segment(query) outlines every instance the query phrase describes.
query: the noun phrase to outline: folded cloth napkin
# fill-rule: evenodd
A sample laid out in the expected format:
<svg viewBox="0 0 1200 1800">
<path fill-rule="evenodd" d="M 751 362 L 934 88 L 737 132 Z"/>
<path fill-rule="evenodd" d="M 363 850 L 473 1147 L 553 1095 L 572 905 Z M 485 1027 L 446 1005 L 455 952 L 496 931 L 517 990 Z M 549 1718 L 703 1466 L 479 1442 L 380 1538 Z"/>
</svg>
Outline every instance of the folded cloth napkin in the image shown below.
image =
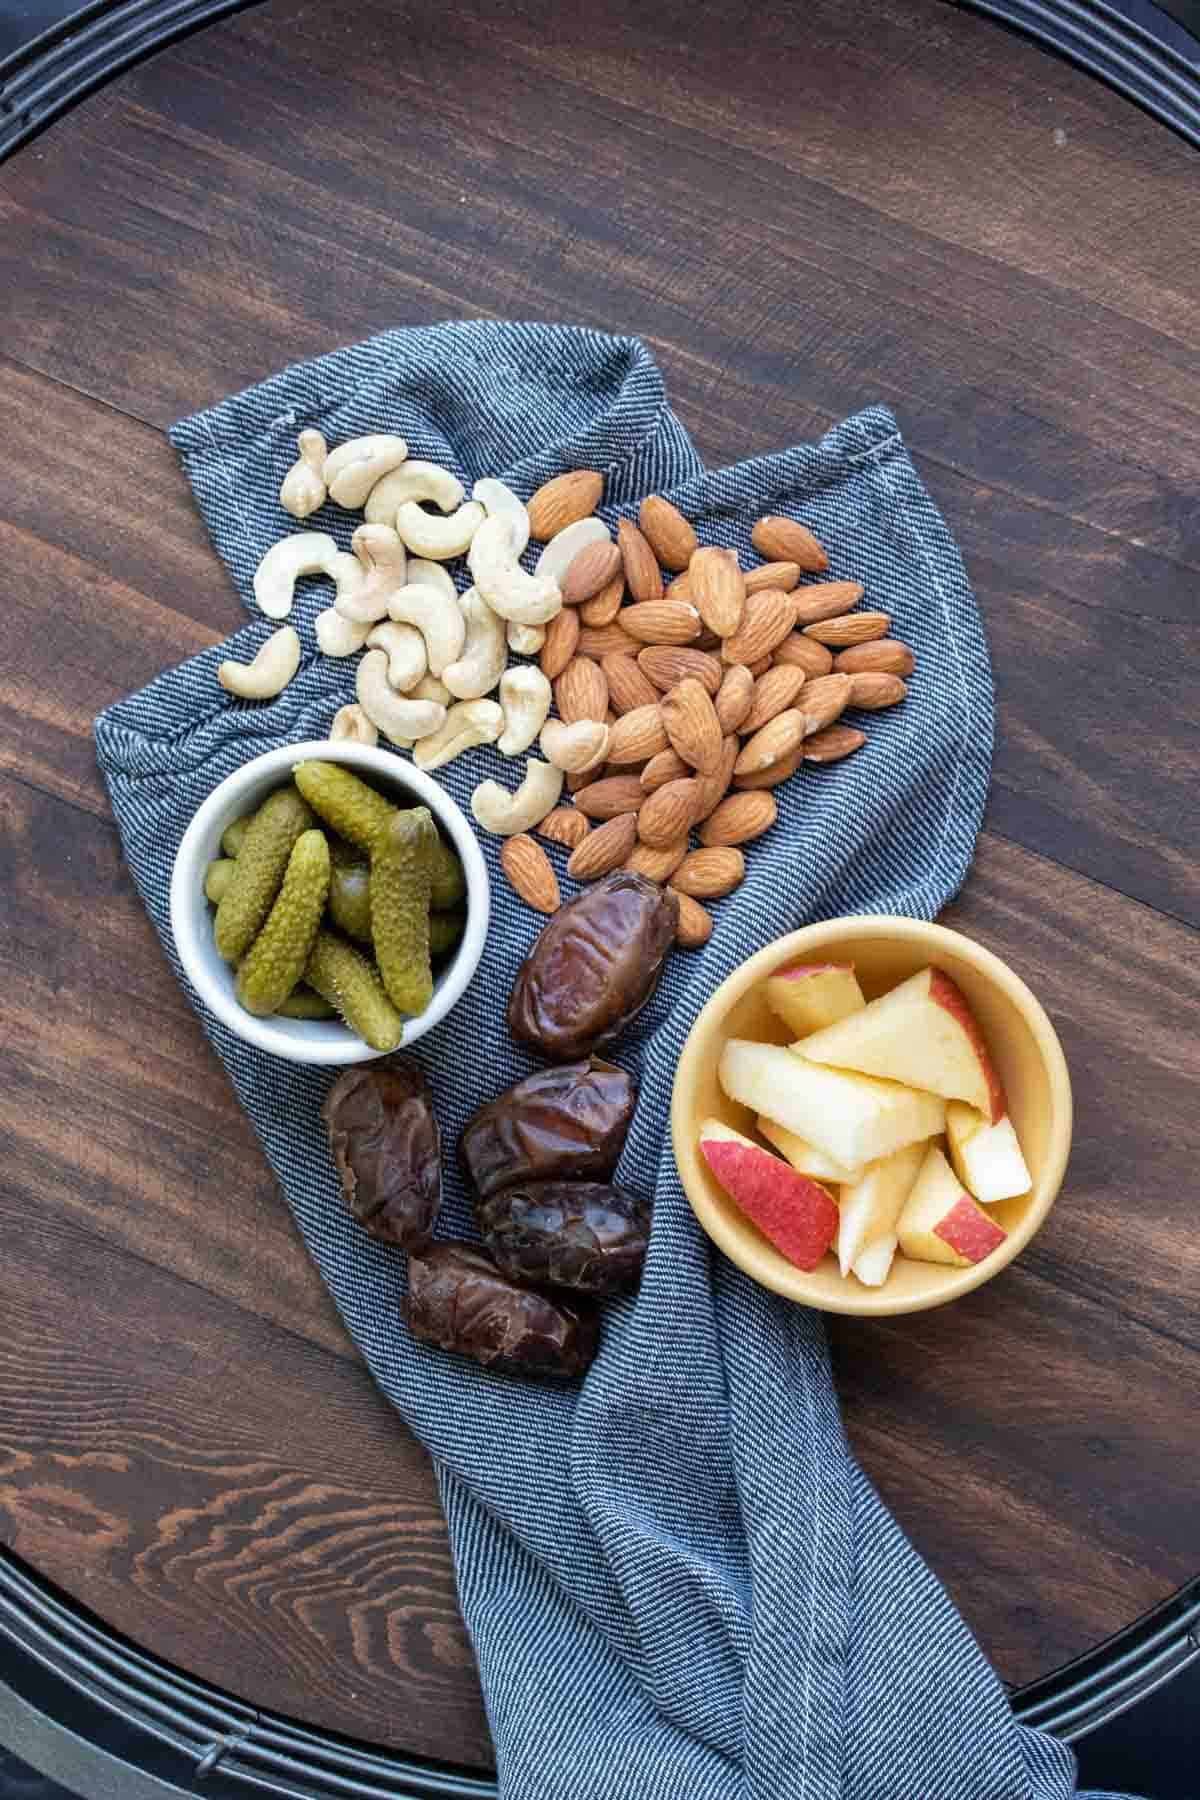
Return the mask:
<svg viewBox="0 0 1200 1800">
<path fill-rule="evenodd" d="M 654 1232 L 639 1296 L 608 1307 L 602 1352 L 582 1385 L 565 1388 L 497 1376 L 410 1340 L 400 1318 L 406 1259 L 364 1235 L 343 1208 L 318 1115 L 330 1072 L 283 1063 L 245 1046 L 192 1001 L 258 1132 L 302 1233 L 374 1378 L 433 1456 L 441 1481 L 465 1615 L 478 1656 L 503 1794 L 513 1800 L 957 1800 L 1047 1800 L 1074 1792 L 1072 1753 L 1014 1721 L 1001 1686 L 946 1596 L 856 1466 L 842 1432 L 820 1316 L 764 1292 L 711 1249 L 682 1196 L 666 1134 L 672 1075 L 692 1019 L 720 979 L 773 937 L 815 919 L 862 910 L 932 917 L 959 887 L 969 864 L 987 790 L 993 697 L 983 632 L 955 545 L 914 471 L 891 414 L 875 407 L 811 444 L 706 474 L 641 342 L 548 325 L 471 322 L 395 332 L 297 367 L 180 424 L 172 434 L 219 552 L 251 610 L 254 566 L 290 525 L 276 498 L 300 428 L 317 426 L 332 444 L 369 430 L 401 432 L 414 455 L 450 466 L 465 480 L 497 474 L 523 495 L 568 467 L 602 470 L 610 525 L 650 492 L 666 493 L 711 541 L 751 558 L 750 525 L 767 510 L 802 516 L 830 551 L 833 576 L 860 579 L 918 654 L 919 670 L 904 706 L 871 718 L 867 746 L 843 765 L 806 768 L 779 791 L 780 823 L 749 852 L 746 882 L 715 908 L 717 927 L 703 952 L 672 956 L 659 992 L 615 1052 L 640 1084 L 640 1101 L 617 1178 L 654 1195 Z M 353 665 L 316 655 L 311 622 L 330 590 L 305 582 L 295 610 L 306 653 L 297 679 L 271 704 L 235 702 L 214 680 L 222 656 L 249 657 L 274 626 L 261 618 L 102 715 L 96 738 L 130 868 L 176 970 L 167 887 L 176 846 L 197 805 L 222 777 L 264 749 L 325 734 L 334 711 L 352 695 Z M 535 1065 L 507 1036 L 501 1002 L 542 924 L 506 888 L 493 839 L 484 842 L 496 902 L 485 969 L 451 1016 L 417 1046 L 449 1146 L 474 1108 Z M 440 773 L 460 805 L 485 775 L 513 782 L 513 769 L 491 749 L 472 752 Z M 474 1236 L 467 1200 L 450 1157 L 442 1235 Z M 307 522 L 347 542 L 355 520 L 331 505 Z"/>
</svg>

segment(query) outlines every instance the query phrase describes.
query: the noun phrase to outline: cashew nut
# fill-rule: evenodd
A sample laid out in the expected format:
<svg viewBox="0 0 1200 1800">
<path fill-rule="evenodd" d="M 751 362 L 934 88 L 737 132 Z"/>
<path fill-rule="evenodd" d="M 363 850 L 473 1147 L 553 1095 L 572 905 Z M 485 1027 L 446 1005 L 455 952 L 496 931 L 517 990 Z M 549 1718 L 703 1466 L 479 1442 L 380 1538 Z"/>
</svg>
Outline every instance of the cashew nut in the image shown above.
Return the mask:
<svg viewBox="0 0 1200 1800">
<path fill-rule="evenodd" d="M 500 836 L 511 836 L 533 829 L 559 802 L 564 781 L 563 772 L 550 764 L 529 758 L 524 779 L 513 794 L 496 781 L 486 780 L 477 786 L 471 798 L 471 809 L 476 821 L 483 829 Z"/>
<path fill-rule="evenodd" d="M 500 680 L 499 697 L 505 716 L 505 731 L 496 744 L 500 753 L 510 757 L 522 753 L 532 745 L 547 720 L 552 700 L 551 684 L 543 672 L 535 665 L 520 665 L 507 670 Z"/>
<path fill-rule="evenodd" d="M 466 636 L 466 624 L 456 596 L 450 600 L 442 590 L 427 584 L 408 584 L 392 595 L 388 609 L 393 620 L 417 626 L 425 641 L 429 673 L 439 677 L 462 655 Z"/>
<path fill-rule="evenodd" d="M 344 617 L 356 623 L 372 623 L 387 617 L 390 597 L 406 583 L 406 557 L 404 547 L 396 533 L 387 526 L 364 524 L 356 529 L 351 540 L 362 578 L 358 585 L 345 594 L 339 592 L 334 606 Z"/>
<path fill-rule="evenodd" d="M 552 719 L 543 726 L 540 736 L 540 746 L 548 761 L 556 767 L 569 773 L 582 773 L 604 760 L 609 746 L 610 732 L 607 725 L 588 720 L 580 720 L 569 725 L 558 719 Z"/>
<path fill-rule="evenodd" d="M 442 561 L 465 554 L 477 530 L 486 517 L 483 507 L 474 501 L 465 502 L 447 518 L 426 512 L 417 502 L 409 500 L 401 503 L 396 516 L 396 528 L 408 548 L 421 556 Z"/>
<path fill-rule="evenodd" d="M 280 491 L 280 502 L 284 509 L 297 519 L 305 518 L 325 504 L 327 492 L 323 471 L 327 455 L 327 446 L 324 436 L 314 429 L 305 429 L 297 438 L 298 458 L 285 475 Z"/>
<path fill-rule="evenodd" d="M 341 506 L 351 509 L 361 508 L 380 480 L 407 459 L 407 444 L 401 437 L 391 434 L 371 434 L 351 440 L 339 446 L 326 458 L 323 475 L 331 498 Z"/>
<path fill-rule="evenodd" d="M 423 738 L 414 749 L 414 761 L 421 769 L 430 770 L 439 768 L 467 750 L 481 744 L 494 743 L 503 729 L 504 715 L 498 704 L 485 698 L 457 702 L 445 712 L 444 722 L 436 732 Z"/>
<path fill-rule="evenodd" d="M 508 520 L 495 515 L 484 520 L 475 533 L 468 555 L 468 565 L 475 584 L 489 605 L 505 619 L 528 625 L 544 625 L 562 609 L 561 592 L 557 580 L 530 576 L 517 562 L 513 551 Z"/>
<path fill-rule="evenodd" d="M 495 478 L 482 478 L 473 485 L 472 499 L 481 504 L 489 517 L 501 516 L 509 521 L 513 555 L 519 559 L 527 546 L 530 534 L 530 522 L 526 506 L 507 485 Z"/>
<path fill-rule="evenodd" d="M 464 500 L 463 484 L 448 470 L 427 461 L 412 460 L 380 481 L 367 497 L 365 515 L 367 521 L 395 526 L 398 509 L 405 501 L 429 502 L 438 506 L 443 513 L 452 513 Z"/>
<path fill-rule="evenodd" d="M 390 685 L 387 678 L 388 658 L 384 651 L 371 649 L 362 659 L 357 668 L 356 691 L 358 702 L 370 722 L 391 742 L 412 741 L 428 736 L 440 728 L 446 717 L 446 707 L 436 701 L 401 697 Z"/>
<path fill-rule="evenodd" d="M 387 620 L 372 627 L 366 641 L 369 647 L 383 649 L 388 657 L 388 679 L 391 687 L 407 695 L 427 671 L 427 658 L 424 639 L 415 627 Z"/>
<path fill-rule="evenodd" d="M 598 542 L 611 542 L 611 534 L 608 527 L 597 517 L 587 517 L 570 525 L 560 532 L 542 549 L 535 566 L 535 575 L 560 582 L 574 559 L 585 547 Z"/>
<path fill-rule="evenodd" d="M 534 626 L 509 621 L 506 636 L 508 649 L 517 655 L 532 656 L 539 654 L 544 644 L 546 636 L 546 628 L 540 625 Z"/>
<path fill-rule="evenodd" d="M 425 674 L 410 691 L 407 698 L 434 701 L 447 708 L 452 700 L 451 692 L 439 678 Z M 412 738 L 396 738 L 391 741 L 399 748 L 411 749 L 416 740 Z"/>
<path fill-rule="evenodd" d="M 332 720 L 328 736 L 331 741 L 351 741 L 374 747 L 377 743 L 379 734 L 375 725 L 368 719 L 358 704 L 347 704 L 340 708 Z"/>
<path fill-rule="evenodd" d="M 286 618 L 292 608 L 295 582 L 304 575 L 326 574 L 336 582 L 338 602 L 346 599 L 363 582 L 363 571 L 353 557 L 339 550 L 330 533 L 308 531 L 294 534 L 281 540 L 269 549 L 259 564 L 254 577 L 254 594 L 261 611 L 272 619 Z"/>
<path fill-rule="evenodd" d="M 355 653 L 363 647 L 371 630 L 370 622 L 357 623 L 343 617 L 332 605 L 318 614 L 315 621 L 315 633 L 319 649 L 327 656 L 341 658 Z"/>
<path fill-rule="evenodd" d="M 292 626 L 284 626 L 267 638 L 248 665 L 227 660 L 218 665 L 217 680 L 228 691 L 245 699 L 267 699 L 279 694 L 296 674 L 301 658 L 301 645 L 299 635 Z"/>
<path fill-rule="evenodd" d="M 410 558 L 407 567 L 407 582 L 411 585 L 429 585 L 445 593 L 448 598 L 457 600 L 457 590 L 452 577 L 441 562 Z"/>
<path fill-rule="evenodd" d="M 451 693 L 461 699 L 478 698 L 490 693 L 495 688 L 505 669 L 507 657 L 504 623 L 472 586 L 457 598 L 466 626 L 465 646 L 461 657 L 443 671 L 443 678 Z"/>
</svg>

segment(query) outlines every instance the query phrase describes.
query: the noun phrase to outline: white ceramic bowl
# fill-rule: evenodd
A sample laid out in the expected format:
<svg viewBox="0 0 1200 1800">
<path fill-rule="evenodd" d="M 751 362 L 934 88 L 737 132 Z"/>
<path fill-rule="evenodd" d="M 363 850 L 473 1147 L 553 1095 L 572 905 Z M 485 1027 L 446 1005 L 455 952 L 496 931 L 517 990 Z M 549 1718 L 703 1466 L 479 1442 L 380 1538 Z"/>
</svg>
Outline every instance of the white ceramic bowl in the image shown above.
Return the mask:
<svg viewBox="0 0 1200 1800">
<path fill-rule="evenodd" d="M 432 777 L 390 752 L 344 742 L 315 740 L 282 747 L 258 756 L 224 780 L 201 805 L 182 839 L 171 878 L 170 910 L 173 935 L 183 967 L 201 999 L 219 1019 L 245 1041 L 294 1062 L 348 1066 L 380 1055 L 339 1021 L 314 1021 L 252 1016 L 237 1002 L 233 969 L 218 955 L 213 938 L 212 911 L 203 891 L 207 863 L 221 855 L 221 834 L 231 822 L 255 810 L 271 792 L 286 783 L 295 762 L 317 758 L 345 766 L 394 796 L 398 805 L 426 805 L 460 857 L 466 880 L 467 925 L 456 953 L 439 973 L 430 1005 L 419 1017 L 405 1021 L 403 1044 L 412 1044 L 440 1022 L 463 994 L 480 962 L 489 922 L 490 894 L 486 865 L 473 831 L 460 809 Z"/>
</svg>

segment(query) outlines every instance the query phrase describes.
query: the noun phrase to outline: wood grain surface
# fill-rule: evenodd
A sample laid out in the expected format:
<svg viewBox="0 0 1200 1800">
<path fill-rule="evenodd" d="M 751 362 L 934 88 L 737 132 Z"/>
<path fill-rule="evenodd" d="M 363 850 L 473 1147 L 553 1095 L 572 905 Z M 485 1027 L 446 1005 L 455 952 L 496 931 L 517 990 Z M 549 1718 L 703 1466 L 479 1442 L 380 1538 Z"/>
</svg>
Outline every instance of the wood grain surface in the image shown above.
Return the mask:
<svg viewBox="0 0 1200 1800">
<path fill-rule="evenodd" d="M 862 1459 L 1010 1682 L 1039 1677 L 1122 1626 L 1197 1572 L 1194 1397 L 1200 1382 L 1200 1234 L 1196 1225 L 1200 1016 L 1200 738 L 1195 697 L 1200 546 L 1200 184 L 1195 154 L 1113 94 L 1016 37 L 934 0 L 609 4 L 271 0 L 151 60 L 93 98 L 0 169 L 0 407 L 7 449 L 0 512 L 7 631 L 0 667 L 0 957 L 6 1002 L 1 1058 L 0 1540 L 142 1644 L 255 1702 L 382 1744 L 483 1766 L 490 1749 L 430 1470 L 360 1368 L 124 872 L 90 738 L 98 709 L 237 625 L 240 614 L 162 432 L 171 421 L 284 364 L 387 326 L 471 314 L 563 318 L 646 335 L 702 453 L 720 463 L 804 438 L 873 399 L 891 403 L 964 552 L 987 619 L 1001 706 L 992 804 L 976 867 L 948 919 L 1014 962 L 1056 1019 L 1072 1066 L 1079 1114 L 1068 1186 L 1045 1231 L 1005 1277 L 945 1312 L 833 1331 L 848 1424 Z"/>
</svg>

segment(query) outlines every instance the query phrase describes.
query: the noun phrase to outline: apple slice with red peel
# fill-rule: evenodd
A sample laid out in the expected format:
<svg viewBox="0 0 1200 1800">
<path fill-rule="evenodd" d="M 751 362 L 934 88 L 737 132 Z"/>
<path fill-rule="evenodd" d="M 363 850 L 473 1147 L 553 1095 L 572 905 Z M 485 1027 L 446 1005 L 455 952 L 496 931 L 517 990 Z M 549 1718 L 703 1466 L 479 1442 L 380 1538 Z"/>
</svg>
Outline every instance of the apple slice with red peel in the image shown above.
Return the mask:
<svg viewBox="0 0 1200 1800">
<path fill-rule="evenodd" d="M 699 1150 L 723 1189 L 788 1261 L 806 1272 L 815 1268 L 831 1245 L 837 1228 L 838 1210 L 826 1188 L 793 1170 L 789 1164 L 714 1118 L 703 1122 L 699 1136 Z"/>
<path fill-rule="evenodd" d="M 961 1101 L 950 1101 L 947 1106 L 947 1135 L 951 1160 L 958 1176 L 980 1202 L 990 1204 L 1028 1193 L 1032 1180 L 1010 1117 L 1006 1115 L 996 1123 L 990 1125 L 981 1112 Z"/>
<path fill-rule="evenodd" d="M 981 1031 L 959 987 L 941 970 L 926 968 L 853 1014 L 802 1040 L 796 1047 L 805 1058 L 819 1064 L 892 1080 L 971 1104 L 995 1125 L 1007 1112 L 1003 1086 L 992 1063 Z"/>
<path fill-rule="evenodd" d="M 881 1287 L 886 1280 L 893 1262 L 898 1242 L 895 1232 L 890 1232 L 870 1243 L 861 1251 L 852 1265 L 852 1273 L 864 1285 L 870 1287 Z"/>
<path fill-rule="evenodd" d="M 843 1185 L 839 1199 L 838 1257 L 842 1275 L 847 1276 L 863 1251 L 878 1239 L 892 1234 L 926 1156 L 928 1144 L 918 1141 L 868 1165 L 857 1183 Z"/>
<path fill-rule="evenodd" d="M 865 1165 L 853 1166 L 844 1165 L 807 1140 L 760 1114 L 756 1121 L 758 1131 L 783 1154 L 794 1169 L 819 1181 L 835 1183 L 840 1186 L 856 1182 L 862 1174 Z"/>
<path fill-rule="evenodd" d="M 719 1085 L 731 1098 L 805 1138 L 842 1165 L 854 1167 L 886 1155 L 908 1143 L 940 1135 L 944 1128 L 945 1103 L 938 1096 L 899 1084 L 840 1069 L 822 1067 L 797 1054 L 804 1044 L 789 1048 L 730 1038 L 724 1046 L 718 1069 Z"/>
<path fill-rule="evenodd" d="M 1007 1233 L 982 1209 L 957 1178 L 939 1147 L 930 1148 L 896 1226 L 901 1252 L 914 1260 L 968 1267 L 981 1262 L 1006 1240 Z"/>
<path fill-rule="evenodd" d="M 866 1003 L 852 964 L 798 964 L 778 972 L 766 980 L 765 993 L 768 1005 L 798 1038 L 827 1026 L 864 1007 Z"/>
</svg>

